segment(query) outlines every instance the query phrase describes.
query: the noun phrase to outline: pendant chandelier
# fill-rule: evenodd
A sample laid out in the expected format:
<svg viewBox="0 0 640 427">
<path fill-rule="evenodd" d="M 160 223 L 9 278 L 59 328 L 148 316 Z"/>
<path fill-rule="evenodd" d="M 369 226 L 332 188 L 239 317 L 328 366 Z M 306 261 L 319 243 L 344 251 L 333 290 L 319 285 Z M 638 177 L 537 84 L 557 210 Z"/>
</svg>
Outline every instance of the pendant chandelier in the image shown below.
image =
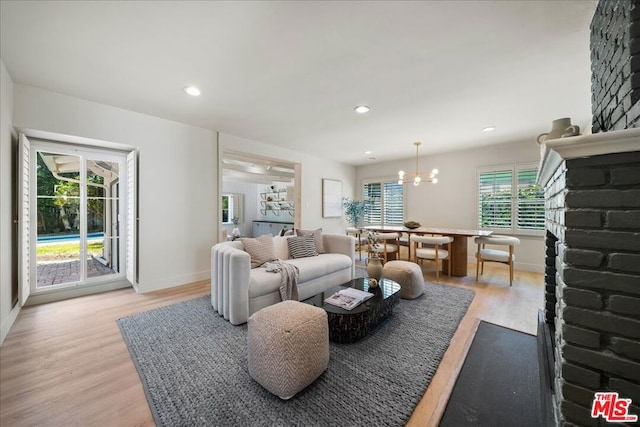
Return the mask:
<svg viewBox="0 0 640 427">
<path fill-rule="evenodd" d="M 398 184 L 403 184 L 412 181 L 415 186 L 419 185 L 422 182 L 432 183 L 434 184 L 438 182 L 438 180 L 435 176 L 439 173 L 438 169 L 434 169 L 429 172 L 419 172 L 418 161 L 419 154 L 418 153 L 421 142 L 413 142 L 416 147 L 416 166 L 415 173 L 405 173 L 402 169 L 398 174 Z"/>
</svg>

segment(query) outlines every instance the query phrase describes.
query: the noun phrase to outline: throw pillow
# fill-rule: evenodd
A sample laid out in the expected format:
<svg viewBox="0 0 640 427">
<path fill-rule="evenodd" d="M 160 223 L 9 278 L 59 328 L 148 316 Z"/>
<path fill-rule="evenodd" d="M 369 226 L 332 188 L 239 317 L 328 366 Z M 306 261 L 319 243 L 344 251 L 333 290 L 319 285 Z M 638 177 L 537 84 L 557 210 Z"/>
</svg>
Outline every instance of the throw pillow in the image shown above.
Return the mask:
<svg viewBox="0 0 640 427">
<path fill-rule="evenodd" d="M 315 242 L 316 251 L 320 254 L 325 253 L 325 249 L 323 243 L 322 232 L 322 228 L 314 230 L 306 230 L 296 229 L 296 235 L 301 236 L 313 235 Z"/>
<path fill-rule="evenodd" d="M 242 238 L 240 239 L 244 247 L 244 250 L 251 256 L 251 268 L 256 268 L 267 262 L 275 260 L 276 258 L 272 235 L 268 234 L 254 238 Z"/>
<path fill-rule="evenodd" d="M 314 236 L 310 235 L 308 236 L 296 236 L 288 238 L 287 241 L 289 252 L 290 257 L 294 259 L 299 258 L 318 256 L 316 249 Z"/>
</svg>

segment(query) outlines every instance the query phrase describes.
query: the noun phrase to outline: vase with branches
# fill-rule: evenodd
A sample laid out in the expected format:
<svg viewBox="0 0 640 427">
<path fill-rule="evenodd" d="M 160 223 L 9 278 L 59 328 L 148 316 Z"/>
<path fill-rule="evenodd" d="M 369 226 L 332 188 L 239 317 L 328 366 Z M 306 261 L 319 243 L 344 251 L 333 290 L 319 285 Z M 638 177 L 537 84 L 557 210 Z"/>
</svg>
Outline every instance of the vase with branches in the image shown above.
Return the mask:
<svg viewBox="0 0 640 427">
<path fill-rule="evenodd" d="M 367 272 L 370 278 L 369 285 L 371 288 L 375 288 L 382 275 L 383 269 L 382 261 L 379 253 L 380 243 L 380 237 L 378 233 L 374 231 L 367 231 L 367 238 L 369 245 L 369 252 L 367 260 Z"/>
<path fill-rule="evenodd" d="M 237 238 L 241 237 L 241 233 L 238 226 L 239 220 L 240 219 L 236 216 L 235 215 L 232 219 L 232 223 L 234 224 L 234 227 L 232 231 L 232 235 L 234 239 Z"/>
</svg>

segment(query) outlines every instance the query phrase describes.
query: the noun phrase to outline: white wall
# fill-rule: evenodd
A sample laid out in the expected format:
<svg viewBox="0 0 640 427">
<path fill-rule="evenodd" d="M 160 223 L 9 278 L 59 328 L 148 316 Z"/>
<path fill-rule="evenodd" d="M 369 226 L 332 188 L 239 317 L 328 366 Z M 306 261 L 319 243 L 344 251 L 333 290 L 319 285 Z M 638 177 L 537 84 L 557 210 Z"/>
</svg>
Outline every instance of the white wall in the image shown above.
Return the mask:
<svg viewBox="0 0 640 427">
<path fill-rule="evenodd" d="M 2 343 L 19 311 L 18 304 L 14 308 L 11 296 L 12 280 L 12 244 L 11 231 L 13 226 L 12 195 L 15 190 L 12 185 L 13 181 L 12 172 L 12 142 L 11 138 L 13 114 L 13 100 L 14 84 L 4 65 L 0 59 L 0 344 Z"/>
<path fill-rule="evenodd" d="M 322 179 L 325 178 L 337 180 L 341 180 L 343 184 L 343 196 L 354 197 L 355 167 L 342 163 L 321 158 L 232 135 L 220 133 L 219 139 L 220 149 L 230 149 L 261 156 L 282 159 L 294 163 L 300 163 L 302 167 L 302 174 L 301 183 L 295 183 L 301 186 L 301 206 L 296 206 L 296 209 L 301 209 L 301 228 L 308 229 L 322 227 L 324 232 L 333 233 L 343 233 L 346 225 L 344 218 L 322 218 Z"/>
<path fill-rule="evenodd" d="M 106 141 L 139 148 L 139 292 L 145 292 L 210 278 L 210 250 L 218 235 L 217 216 L 218 200 L 216 132 L 76 98 L 16 83 L 14 94 L 14 127 Z"/>
<path fill-rule="evenodd" d="M 539 148 L 533 135 L 531 140 L 424 156 L 419 159 L 420 171 L 424 171 L 439 168 L 438 184 L 406 185 L 406 219 L 417 221 L 424 225 L 449 228 L 477 229 L 477 214 L 476 175 L 478 167 L 518 163 L 539 162 Z M 521 244 L 516 251 L 516 267 L 521 270 L 534 271 L 544 271 L 544 243 L 542 237 L 518 236 L 521 240 Z M 379 163 L 358 167 L 357 172 L 357 181 L 360 186 L 364 178 L 372 178 L 389 177 L 397 181 L 397 171 L 415 172 L 415 158 Z M 469 256 L 473 257 L 476 249 L 473 243 L 473 239 L 469 239 Z"/>
</svg>

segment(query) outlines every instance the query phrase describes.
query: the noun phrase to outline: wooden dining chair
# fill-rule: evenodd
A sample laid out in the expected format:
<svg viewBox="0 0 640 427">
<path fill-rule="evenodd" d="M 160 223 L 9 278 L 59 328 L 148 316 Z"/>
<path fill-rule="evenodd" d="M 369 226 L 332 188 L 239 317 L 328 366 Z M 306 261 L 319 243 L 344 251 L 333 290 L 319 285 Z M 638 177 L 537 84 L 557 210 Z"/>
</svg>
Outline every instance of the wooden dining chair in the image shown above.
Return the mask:
<svg viewBox="0 0 640 427">
<path fill-rule="evenodd" d="M 515 256 L 514 251 L 514 246 L 519 245 L 520 241 L 518 238 L 509 236 L 497 235 L 489 235 L 491 236 L 476 237 L 475 242 L 477 245 L 476 259 L 477 263 L 476 268 L 476 281 L 478 281 L 479 273 L 482 274 L 484 269 L 484 262 L 494 262 L 503 263 L 509 265 L 510 281 L 510 286 L 512 286 L 513 282 Z M 495 245 L 508 246 L 508 251 L 486 248 L 485 245 Z"/>
<path fill-rule="evenodd" d="M 359 260 L 362 261 L 362 250 L 363 246 L 368 246 L 368 240 L 366 236 L 367 235 L 363 235 L 363 230 L 353 227 L 347 227 L 346 230 L 346 234 L 356 237 L 356 248 L 359 254 Z"/>
<path fill-rule="evenodd" d="M 408 254 L 407 256 L 407 260 L 410 260 L 411 256 L 410 243 L 410 234 L 408 233 L 402 233 L 401 231 L 398 241 L 399 246 L 408 248 L 407 249 Z M 400 257 L 400 253 L 399 254 L 398 252 L 398 257 Z"/>
<path fill-rule="evenodd" d="M 448 268 L 448 275 L 451 276 L 451 267 L 452 263 L 451 256 L 451 244 L 453 241 L 453 237 L 449 236 L 429 236 L 411 235 L 410 240 L 414 246 L 414 262 L 420 263 L 424 260 L 434 261 L 436 265 L 436 281 L 439 281 L 439 273 L 440 269 L 439 265 L 439 261 L 449 259 Z"/>
</svg>

